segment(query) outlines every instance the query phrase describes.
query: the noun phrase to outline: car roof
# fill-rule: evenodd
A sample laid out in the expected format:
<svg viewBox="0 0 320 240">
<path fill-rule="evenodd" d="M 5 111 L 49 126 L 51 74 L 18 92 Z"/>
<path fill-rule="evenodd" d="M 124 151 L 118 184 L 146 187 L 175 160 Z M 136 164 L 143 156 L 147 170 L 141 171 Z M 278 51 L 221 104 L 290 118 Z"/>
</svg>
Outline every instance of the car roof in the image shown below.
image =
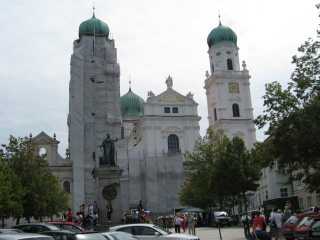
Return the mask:
<svg viewBox="0 0 320 240">
<path fill-rule="evenodd" d="M 60 233 L 69 234 L 73 234 L 73 235 L 77 233 L 67 230 L 48 230 L 50 231 L 45 231 L 41 232 L 41 234 L 52 233 Z"/>
<path fill-rule="evenodd" d="M 54 225 L 49 223 L 45 223 L 41 222 L 42 223 L 35 222 L 37 223 L 31 223 L 19 224 L 14 227 L 18 226 L 22 226 L 35 225 L 50 226 L 52 226 L 57 227 Z"/>
<path fill-rule="evenodd" d="M 114 229 L 118 229 L 126 227 L 141 226 L 147 226 L 152 227 L 156 225 L 152 224 L 148 224 L 139 223 L 135 224 L 127 224 L 114 226 L 110 228 L 110 230 Z"/>
<path fill-rule="evenodd" d="M 67 225 L 71 224 L 69 225 L 73 224 L 71 225 L 77 225 L 77 224 L 73 222 L 63 221 L 49 221 L 48 224 L 69 224 Z"/>
<path fill-rule="evenodd" d="M 39 234 L 29 233 L 16 233 L 14 234 L 2 234 L 0 235 L 0 239 L 7 240 L 16 240 L 28 238 L 28 239 L 31 238 L 45 238 L 49 239 L 47 238 L 54 239 L 50 236 L 43 235 Z"/>
</svg>

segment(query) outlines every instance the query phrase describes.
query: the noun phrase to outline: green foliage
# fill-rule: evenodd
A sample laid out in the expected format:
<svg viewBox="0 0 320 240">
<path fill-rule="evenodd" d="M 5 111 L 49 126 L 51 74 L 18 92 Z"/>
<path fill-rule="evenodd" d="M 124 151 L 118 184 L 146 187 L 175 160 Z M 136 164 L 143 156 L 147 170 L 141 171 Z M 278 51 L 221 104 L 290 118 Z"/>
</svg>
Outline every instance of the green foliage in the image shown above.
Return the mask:
<svg viewBox="0 0 320 240">
<path fill-rule="evenodd" d="M 180 199 L 182 204 L 205 208 L 216 206 L 221 208 L 234 205 L 235 201 L 240 198 L 243 198 L 246 191 L 255 191 L 258 185 L 256 183 L 259 179 L 260 165 L 255 162 L 254 155 L 246 149 L 243 141 L 239 138 L 234 138 L 230 140 L 221 132 L 214 132 L 209 129 L 207 135 L 198 143 L 194 152 L 186 155 L 187 178 L 180 194 Z"/>
<path fill-rule="evenodd" d="M 18 211 L 12 212 L 7 216 L 12 216 L 18 218 L 23 216 L 28 219 L 31 217 L 40 218 L 47 216 L 49 217 L 66 209 L 68 200 L 67 196 L 62 189 L 57 178 L 51 174 L 46 160 L 38 155 L 35 148 L 29 138 L 17 138 L 10 136 L 9 142 L 2 151 L 3 161 L 7 164 L 2 164 L 1 166 L 6 169 L 14 176 L 12 179 L 11 184 L 17 186 L 14 188 L 19 188 L 19 186 L 23 186 L 23 198 L 18 198 L 21 195 L 19 191 L 13 191 L 12 194 L 17 195 L 18 201 L 18 206 L 22 206 L 23 211 Z M 0 190 L 3 183 L 5 182 L 0 181 Z M 0 201 L 0 210 L 2 206 Z"/>
<path fill-rule="evenodd" d="M 273 164 L 276 160 L 281 171 L 287 173 L 291 180 L 302 179 L 310 191 L 315 191 L 320 192 L 320 179 L 319 175 L 320 165 L 320 116 L 320 49 L 320 41 L 309 39 L 298 48 L 298 54 L 293 57 L 294 70 L 291 76 L 291 80 L 286 87 L 282 87 L 279 83 L 275 82 L 266 85 L 266 92 L 264 96 L 264 112 L 256 120 L 258 128 L 267 127 L 268 140 L 258 146 L 257 153 L 259 152 L 261 161 L 265 166 Z"/>
<path fill-rule="evenodd" d="M 22 215 L 23 211 L 22 203 L 22 199 L 24 195 L 24 190 L 18 178 L 9 166 L 3 155 L 1 153 L 0 158 L 0 218 L 4 218 L 12 216 Z"/>
</svg>

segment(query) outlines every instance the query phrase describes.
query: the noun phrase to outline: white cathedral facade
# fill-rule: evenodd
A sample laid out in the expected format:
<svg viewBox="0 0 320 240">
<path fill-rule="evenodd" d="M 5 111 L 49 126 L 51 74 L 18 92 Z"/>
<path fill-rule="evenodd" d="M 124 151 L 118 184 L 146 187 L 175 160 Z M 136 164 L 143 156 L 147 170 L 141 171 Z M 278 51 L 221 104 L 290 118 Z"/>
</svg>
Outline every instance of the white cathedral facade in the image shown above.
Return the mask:
<svg viewBox="0 0 320 240">
<path fill-rule="evenodd" d="M 94 16 L 80 24 L 79 37 L 74 43 L 71 59 L 71 75 L 69 87 L 69 112 L 67 121 L 69 129 L 69 150 L 65 159 L 58 154 L 58 140 L 42 132 L 32 139 L 40 149 L 45 149 L 46 157 L 53 172 L 60 180 L 63 187 L 70 194 L 71 200 L 70 204 L 76 212 L 80 205 L 96 201 L 103 216 L 108 203 L 113 207 L 113 221 L 119 221 L 123 211 L 136 206 L 141 200 L 145 208 L 157 213 L 167 213 L 182 206 L 179 202 L 179 192 L 184 180 L 184 153 L 193 151 L 196 142 L 200 136 L 198 106 L 191 93 L 182 94 L 174 89 L 173 80 L 170 76 L 165 80 L 164 91 L 157 94 L 149 91 L 145 100 L 130 90 L 120 97 L 120 67 L 118 62 L 115 41 L 109 38 L 109 26 Z M 207 72 L 204 87 L 207 96 L 209 127 L 223 129 L 228 137 L 241 136 L 249 148 L 256 142 L 249 83 L 250 76 L 244 62 L 240 65 L 236 34 L 229 28 L 220 24 L 210 32 L 207 42 L 209 47 L 208 53 L 211 71 Z M 102 145 L 108 133 L 115 146 L 115 164 L 106 164 L 102 162 L 103 154 Z"/>
</svg>

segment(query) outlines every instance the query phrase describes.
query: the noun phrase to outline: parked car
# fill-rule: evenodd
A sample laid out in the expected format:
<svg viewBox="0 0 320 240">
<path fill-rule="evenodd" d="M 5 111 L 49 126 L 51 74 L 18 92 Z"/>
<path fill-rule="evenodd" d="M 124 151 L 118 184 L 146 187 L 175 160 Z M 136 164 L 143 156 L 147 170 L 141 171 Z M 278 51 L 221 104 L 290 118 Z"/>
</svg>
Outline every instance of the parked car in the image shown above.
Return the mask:
<svg viewBox="0 0 320 240">
<path fill-rule="evenodd" d="M 297 240 L 304 240 L 308 239 L 311 234 L 312 226 L 315 222 L 320 220 L 320 216 L 318 215 L 314 215 L 312 216 L 308 216 L 304 217 L 301 221 L 297 226 L 294 231 L 294 238 Z"/>
<path fill-rule="evenodd" d="M 18 229 L 0 229 L 0 234 L 11 234 L 18 233 L 22 233 L 24 232 Z"/>
<path fill-rule="evenodd" d="M 223 211 L 215 211 L 214 214 L 214 225 L 216 225 L 220 224 L 222 226 L 228 225 L 228 226 L 232 225 L 232 218 L 228 216 L 227 212 Z"/>
<path fill-rule="evenodd" d="M 52 237 L 44 235 L 37 234 L 25 233 L 18 233 L 14 234 L 0 234 L 0 240 L 55 240 Z"/>
<path fill-rule="evenodd" d="M 47 223 L 52 224 L 60 228 L 61 229 L 68 230 L 73 232 L 78 233 L 86 232 L 86 230 L 79 225 L 73 222 L 56 221 L 51 221 Z"/>
<path fill-rule="evenodd" d="M 40 234 L 52 236 L 55 240 L 75 240 L 76 238 L 76 233 L 75 233 L 71 231 L 63 230 L 60 230 L 56 231 L 45 231 Z"/>
<path fill-rule="evenodd" d="M 128 225 L 123 225 L 115 226 L 110 228 L 110 231 L 119 231 L 129 233 L 131 234 L 140 240 L 166 240 L 164 239 L 171 240 L 198 240 L 200 239 L 196 236 L 185 234 L 174 234 L 170 232 L 166 231 L 155 225 L 151 224 L 126 224 Z"/>
<path fill-rule="evenodd" d="M 51 224 L 45 223 L 30 223 L 28 224 L 23 224 L 14 226 L 13 228 L 16 229 L 22 230 L 23 232 L 32 233 L 40 233 L 46 231 L 56 231 L 61 229 L 56 226 Z"/>
</svg>

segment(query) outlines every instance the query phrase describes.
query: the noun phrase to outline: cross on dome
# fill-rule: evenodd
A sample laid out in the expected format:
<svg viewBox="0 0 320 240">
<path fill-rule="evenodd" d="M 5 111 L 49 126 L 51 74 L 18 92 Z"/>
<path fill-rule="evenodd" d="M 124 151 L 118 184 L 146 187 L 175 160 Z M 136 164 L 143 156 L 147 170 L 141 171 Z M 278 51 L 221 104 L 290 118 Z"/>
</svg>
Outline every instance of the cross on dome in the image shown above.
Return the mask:
<svg viewBox="0 0 320 240">
<path fill-rule="evenodd" d="M 95 17 L 95 3 L 93 1 L 93 8 L 92 6 L 93 12 L 93 17 Z"/>
</svg>

